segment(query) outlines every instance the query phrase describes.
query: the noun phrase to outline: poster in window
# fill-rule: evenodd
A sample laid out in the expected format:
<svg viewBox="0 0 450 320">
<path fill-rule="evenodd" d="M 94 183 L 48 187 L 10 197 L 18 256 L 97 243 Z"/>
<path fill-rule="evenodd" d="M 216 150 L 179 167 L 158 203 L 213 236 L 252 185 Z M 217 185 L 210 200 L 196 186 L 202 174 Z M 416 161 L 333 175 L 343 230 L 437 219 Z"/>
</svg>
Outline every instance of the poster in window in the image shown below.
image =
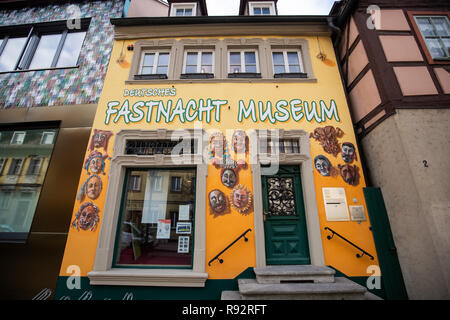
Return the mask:
<svg viewBox="0 0 450 320">
<path fill-rule="evenodd" d="M 190 206 L 189 204 L 185 205 L 179 205 L 179 220 L 189 220 L 189 216 Z"/>
<path fill-rule="evenodd" d="M 178 248 L 177 252 L 180 253 L 189 253 L 189 236 L 180 236 L 178 239 Z"/>
<path fill-rule="evenodd" d="M 178 222 L 176 226 L 176 234 L 191 234 L 192 225 L 191 222 Z"/>
<path fill-rule="evenodd" d="M 156 238 L 159 239 L 170 239 L 170 232 L 171 220 L 169 219 L 158 219 L 157 229 L 157 233 Z"/>
</svg>

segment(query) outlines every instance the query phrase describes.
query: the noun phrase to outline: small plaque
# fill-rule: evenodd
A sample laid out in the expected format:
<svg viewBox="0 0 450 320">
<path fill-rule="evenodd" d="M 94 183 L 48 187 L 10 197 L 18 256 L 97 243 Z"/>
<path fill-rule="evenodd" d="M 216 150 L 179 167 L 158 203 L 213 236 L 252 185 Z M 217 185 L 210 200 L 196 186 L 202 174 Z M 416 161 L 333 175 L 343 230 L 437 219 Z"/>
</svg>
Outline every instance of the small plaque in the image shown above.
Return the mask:
<svg viewBox="0 0 450 320">
<path fill-rule="evenodd" d="M 365 221 L 366 219 L 365 215 L 364 206 L 360 205 L 352 205 L 350 206 L 349 206 L 351 218 L 352 221 Z"/>
</svg>

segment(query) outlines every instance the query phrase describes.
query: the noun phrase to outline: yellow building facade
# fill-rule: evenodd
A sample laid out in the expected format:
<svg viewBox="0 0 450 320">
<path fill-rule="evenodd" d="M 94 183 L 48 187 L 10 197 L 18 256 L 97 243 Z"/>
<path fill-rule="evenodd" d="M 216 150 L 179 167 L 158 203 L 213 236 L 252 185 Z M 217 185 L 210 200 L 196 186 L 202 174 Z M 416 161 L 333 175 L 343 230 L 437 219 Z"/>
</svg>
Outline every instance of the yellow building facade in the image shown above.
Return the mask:
<svg viewBox="0 0 450 320">
<path fill-rule="evenodd" d="M 380 269 L 363 191 L 365 181 L 353 127 L 326 19 L 269 17 L 259 20 L 236 16 L 227 23 L 219 18 L 198 17 L 174 22 L 155 18 L 115 19 L 115 41 L 79 183 L 79 196 L 75 203 L 55 298 L 120 298 L 128 292 L 141 299 L 204 298 L 219 299 L 221 291 L 236 289 L 238 278 L 252 276 L 252 269 L 274 265 L 301 265 L 328 266 L 347 277 L 364 281 Z M 353 243 L 356 247 L 341 239 L 336 233 Z M 97 188 L 89 194 L 89 184 Z"/>
</svg>

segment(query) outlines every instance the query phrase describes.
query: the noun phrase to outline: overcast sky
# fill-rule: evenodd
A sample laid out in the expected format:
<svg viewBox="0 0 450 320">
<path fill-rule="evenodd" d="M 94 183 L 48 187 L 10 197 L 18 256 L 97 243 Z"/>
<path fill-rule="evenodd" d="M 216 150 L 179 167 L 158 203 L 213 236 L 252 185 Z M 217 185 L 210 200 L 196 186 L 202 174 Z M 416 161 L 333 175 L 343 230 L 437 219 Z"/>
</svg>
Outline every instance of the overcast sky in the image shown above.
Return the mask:
<svg viewBox="0 0 450 320">
<path fill-rule="evenodd" d="M 278 0 L 277 6 L 279 15 L 328 15 L 334 0 Z M 240 0 L 206 0 L 208 13 L 209 16 L 222 15 L 238 15 Z"/>
</svg>

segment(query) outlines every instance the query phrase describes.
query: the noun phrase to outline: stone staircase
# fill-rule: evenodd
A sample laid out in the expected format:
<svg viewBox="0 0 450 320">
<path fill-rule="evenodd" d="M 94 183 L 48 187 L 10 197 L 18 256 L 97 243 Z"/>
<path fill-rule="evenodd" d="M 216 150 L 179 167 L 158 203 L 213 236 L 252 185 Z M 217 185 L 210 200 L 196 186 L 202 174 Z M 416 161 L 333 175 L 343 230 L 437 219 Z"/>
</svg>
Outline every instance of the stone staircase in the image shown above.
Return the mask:
<svg viewBox="0 0 450 320">
<path fill-rule="evenodd" d="M 222 291 L 221 300 L 382 300 L 366 290 L 366 288 L 344 277 L 335 277 L 335 270 L 324 266 L 300 265 L 285 266 L 269 266 L 261 268 L 254 268 L 256 279 L 238 279 L 239 291 Z"/>
</svg>

